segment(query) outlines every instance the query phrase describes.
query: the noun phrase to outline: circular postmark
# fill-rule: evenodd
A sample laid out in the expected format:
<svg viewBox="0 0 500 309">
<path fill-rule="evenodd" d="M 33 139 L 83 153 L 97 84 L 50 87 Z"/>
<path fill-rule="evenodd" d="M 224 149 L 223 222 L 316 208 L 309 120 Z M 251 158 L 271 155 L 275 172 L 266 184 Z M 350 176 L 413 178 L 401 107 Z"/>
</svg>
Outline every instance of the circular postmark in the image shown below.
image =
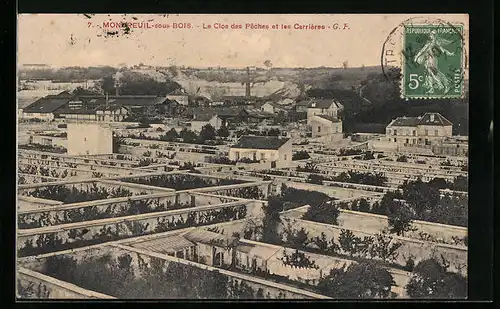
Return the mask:
<svg viewBox="0 0 500 309">
<path fill-rule="evenodd" d="M 386 80 L 399 83 L 401 97 L 405 99 L 448 98 L 463 98 L 465 91 L 464 82 L 467 74 L 466 33 L 462 23 L 433 18 L 414 17 L 403 21 L 390 32 L 382 47 L 381 58 L 381 69 Z"/>
</svg>

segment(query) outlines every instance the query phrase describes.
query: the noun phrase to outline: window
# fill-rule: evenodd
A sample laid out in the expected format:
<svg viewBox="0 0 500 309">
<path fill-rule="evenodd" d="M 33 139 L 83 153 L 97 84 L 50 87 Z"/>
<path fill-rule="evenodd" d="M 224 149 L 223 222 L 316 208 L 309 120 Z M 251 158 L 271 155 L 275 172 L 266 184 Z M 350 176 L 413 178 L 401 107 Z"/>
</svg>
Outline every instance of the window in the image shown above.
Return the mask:
<svg viewBox="0 0 500 309">
<path fill-rule="evenodd" d="M 426 136 L 430 134 L 429 133 L 427 129 L 425 129 L 425 134 Z"/>
<path fill-rule="evenodd" d="M 394 138 L 394 142 L 397 142 L 397 140 L 398 139 Z"/>
<path fill-rule="evenodd" d="M 436 136 L 440 135 L 438 134 L 438 130 L 435 130 L 434 133 L 435 137 Z"/>
<path fill-rule="evenodd" d="M 393 132 L 394 132 L 394 135 L 397 135 L 397 130 L 395 128 Z"/>
<path fill-rule="evenodd" d="M 321 132 L 321 126 L 318 126 L 317 132 L 319 132 L 317 133 Z"/>
<path fill-rule="evenodd" d="M 87 140 L 85 136 L 84 139 L 85 143 Z"/>
<path fill-rule="evenodd" d="M 406 144 L 409 144 L 409 139 L 407 137 L 406 142 Z"/>
<path fill-rule="evenodd" d="M 416 136 L 416 130 L 413 130 L 412 133 L 413 136 Z"/>
<path fill-rule="evenodd" d="M 285 162 L 287 159 L 287 155 L 285 153 L 284 158 Z"/>
<path fill-rule="evenodd" d="M 263 153 L 260 154 L 260 158 L 263 162 L 265 159 L 265 154 Z"/>
<path fill-rule="evenodd" d="M 235 152 L 236 160 L 239 160 L 240 158 L 240 154 L 237 150 L 237 152 Z"/>
<path fill-rule="evenodd" d="M 389 135 L 391 134 L 391 130 L 389 128 L 387 131 L 388 136 Z"/>
</svg>

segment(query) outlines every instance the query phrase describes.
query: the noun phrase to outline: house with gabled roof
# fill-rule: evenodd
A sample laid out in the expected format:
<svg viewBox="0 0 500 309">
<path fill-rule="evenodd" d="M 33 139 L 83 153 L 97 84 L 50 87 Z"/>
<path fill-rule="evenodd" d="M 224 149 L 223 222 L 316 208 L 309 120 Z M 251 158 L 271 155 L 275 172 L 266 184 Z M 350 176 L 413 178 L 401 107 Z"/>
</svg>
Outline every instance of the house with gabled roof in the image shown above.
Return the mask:
<svg viewBox="0 0 500 309">
<path fill-rule="evenodd" d="M 289 166 L 292 161 L 292 143 L 290 138 L 285 138 L 274 136 L 241 136 L 237 143 L 229 148 L 229 160 L 238 161 L 244 158 L 253 161 L 263 163 L 270 163 L 271 168 L 280 168 Z"/>
<path fill-rule="evenodd" d="M 44 97 L 37 100 L 23 109 L 22 118 L 28 119 L 32 119 L 36 118 L 48 121 L 53 120 L 58 110 L 66 106 L 72 98 L 64 95 L 49 95 Z"/>
<path fill-rule="evenodd" d="M 453 124 L 439 113 L 425 113 L 424 115 L 417 117 L 399 117 L 392 120 L 386 128 L 386 141 L 408 146 L 415 145 L 437 145 L 442 144 L 443 140 L 450 138 L 452 135 L 452 128 Z"/>
<path fill-rule="evenodd" d="M 312 99 L 309 103 L 307 109 L 307 123 L 310 124 L 312 117 L 316 115 L 325 115 L 333 117 L 338 118 L 341 110 L 343 109 L 343 105 L 335 99 Z"/>
<path fill-rule="evenodd" d="M 166 99 L 173 100 L 171 101 L 176 101 L 180 104 L 186 106 L 188 106 L 189 102 L 189 96 L 185 91 L 184 89 L 180 88 L 179 88 L 175 90 L 166 95 Z"/>
</svg>

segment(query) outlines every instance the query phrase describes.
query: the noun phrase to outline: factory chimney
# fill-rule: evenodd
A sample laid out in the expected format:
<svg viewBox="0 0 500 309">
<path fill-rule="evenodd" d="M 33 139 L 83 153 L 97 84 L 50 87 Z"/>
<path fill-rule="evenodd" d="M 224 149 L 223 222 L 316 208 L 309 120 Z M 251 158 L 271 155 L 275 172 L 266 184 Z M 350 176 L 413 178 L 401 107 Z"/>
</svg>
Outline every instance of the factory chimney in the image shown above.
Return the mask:
<svg viewBox="0 0 500 309">
<path fill-rule="evenodd" d="M 245 83 L 246 88 L 245 91 L 245 95 L 246 97 L 250 97 L 250 69 L 248 66 L 246 69 L 247 76 L 246 79 L 246 85 Z"/>
</svg>

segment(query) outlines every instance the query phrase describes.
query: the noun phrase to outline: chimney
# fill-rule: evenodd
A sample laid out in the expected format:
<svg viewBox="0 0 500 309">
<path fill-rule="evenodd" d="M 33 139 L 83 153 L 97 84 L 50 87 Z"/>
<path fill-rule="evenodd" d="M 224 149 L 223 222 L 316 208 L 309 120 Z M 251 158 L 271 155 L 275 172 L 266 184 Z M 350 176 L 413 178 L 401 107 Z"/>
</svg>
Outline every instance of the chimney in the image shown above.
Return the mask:
<svg viewBox="0 0 500 309">
<path fill-rule="evenodd" d="M 250 69 L 248 66 L 246 69 L 247 73 L 245 95 L 246 97 L 250 97 Z"/>
</svg>

